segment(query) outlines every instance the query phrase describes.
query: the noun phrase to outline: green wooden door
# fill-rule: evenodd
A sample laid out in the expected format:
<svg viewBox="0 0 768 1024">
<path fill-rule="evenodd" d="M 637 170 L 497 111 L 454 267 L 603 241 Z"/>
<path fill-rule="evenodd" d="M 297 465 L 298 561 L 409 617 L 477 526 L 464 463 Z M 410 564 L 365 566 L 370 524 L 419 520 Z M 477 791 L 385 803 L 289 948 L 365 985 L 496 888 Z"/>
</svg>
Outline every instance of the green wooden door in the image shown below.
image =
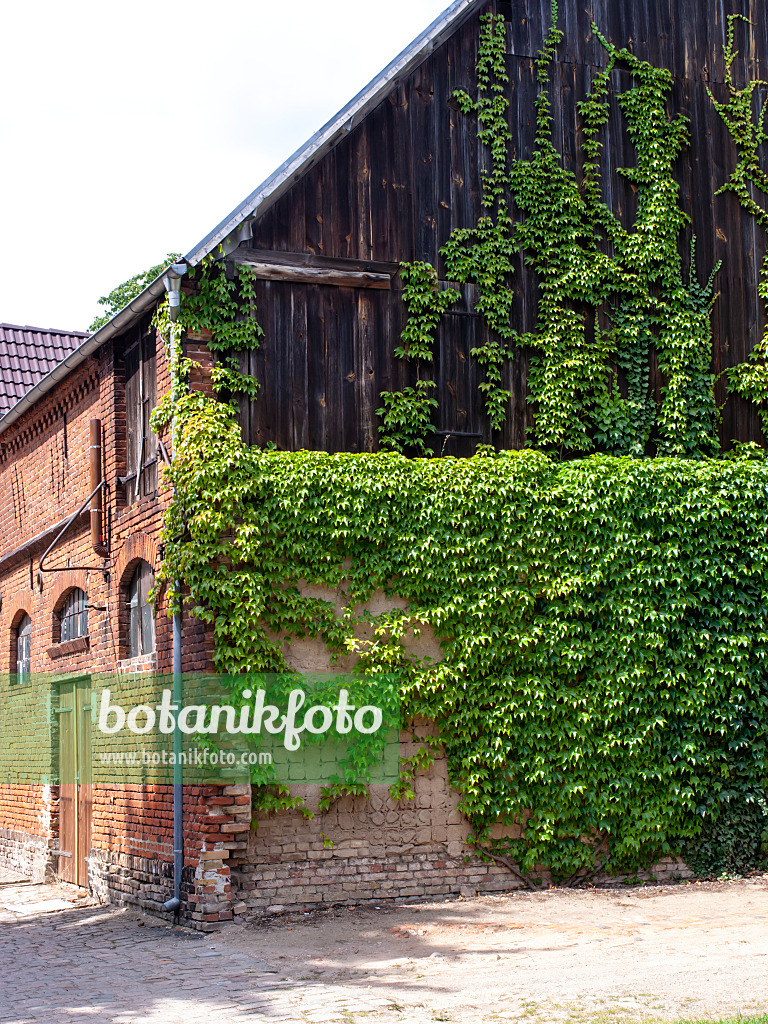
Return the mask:
<svg viewBox="0 0 768 1024">
<path fill-rule="evenodd" d="M 59 812 L 59 858 L 58 875 L 64 881 L 86 887 L 88 883 L 87 861 L 91 840 L 92 777 L 91 750 L 91 690 L 90 679 L 83 678 L 62 682 L 59 688 L 59 775 L 60 779 Z"/>
</svg>

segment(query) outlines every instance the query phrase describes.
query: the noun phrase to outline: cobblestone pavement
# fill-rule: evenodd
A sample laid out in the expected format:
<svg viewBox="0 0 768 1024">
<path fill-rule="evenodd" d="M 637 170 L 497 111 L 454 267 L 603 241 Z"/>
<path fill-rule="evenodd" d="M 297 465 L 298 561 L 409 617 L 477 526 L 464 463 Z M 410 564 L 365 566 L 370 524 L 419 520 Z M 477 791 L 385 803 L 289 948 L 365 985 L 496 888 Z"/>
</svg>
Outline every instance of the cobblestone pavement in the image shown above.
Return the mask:
<svg viewBox="0 0 768 1024">
<path fill-rule="evenodd" d="M 312 914 L 287 914 L 256 927 L 231 926 L 212 936 L 187 932 L 125 910 L 101 907 L 70 885 L 32 885 L 0 871 L 0 1021 L 4 1024 L 250 1024 L 257 1022 L 337 1022 L 341 1024 L 411 1024 L 444 1020 L 464 1024 L 500 1024 L 507 1021 L 564 1022 L 698 1018 L 765 1012 L 768 1007 L 768 877 L 748 882 L 626 891 L 525 893 L 428 904 L 336 909 Z"/>
<path fill-rule="evenodd" d="M 260 1021 L 283 1022 L 349 1020 L 347 1012 L 371 1012 L 389 1001 L 367 991 L 292 979 L 263 955 L 227 948 L 213 937 L 167 927 L 124 910 L 95 906 L 74 887 L 58 884 L 45 886 L 22 883 L 6 872 L 0 874 L 0 945 L 3 966 L 0 981 L 0 1020 L 5 1024 L 103 1024 L 198 1024 L 255 1024 Z"/>
</svg>

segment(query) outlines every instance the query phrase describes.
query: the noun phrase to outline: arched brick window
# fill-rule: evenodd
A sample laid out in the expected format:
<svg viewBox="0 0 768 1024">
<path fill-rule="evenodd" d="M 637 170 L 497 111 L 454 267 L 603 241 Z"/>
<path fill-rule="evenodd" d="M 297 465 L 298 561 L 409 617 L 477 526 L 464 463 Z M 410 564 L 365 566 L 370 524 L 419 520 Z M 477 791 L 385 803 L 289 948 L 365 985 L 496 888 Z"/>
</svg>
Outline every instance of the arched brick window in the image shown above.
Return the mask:
<svg viewBox="0 0 768 1024">
<path fill-rule="evenodd" d="M 73 588 L 67 596 L 59 613 L 60 630 L 59 631 L 60 641 L 64 642 L 87 636 L 88 630 L 87 598 L 85 592 L 78 588 Z"/>
<path fill-rule="evenodd" d="M 154 584 L 154 573 L 150 565 L 143 560 L 138 563 L 128 586 L 128 639 L 129 657 L 133 658 L 152 653 L 155 649 L 154 609 L 149 601 L 149 594 Z"/>
<path fill-rule="evenodd" d="M 17 683 L 24 683 L 29 681 L 31 674 L 31 637 L 32 623 L 30 617 L 25 612 L 13 631 L 12 648 L 15 648 L 15 667 Z"/>
</svg>

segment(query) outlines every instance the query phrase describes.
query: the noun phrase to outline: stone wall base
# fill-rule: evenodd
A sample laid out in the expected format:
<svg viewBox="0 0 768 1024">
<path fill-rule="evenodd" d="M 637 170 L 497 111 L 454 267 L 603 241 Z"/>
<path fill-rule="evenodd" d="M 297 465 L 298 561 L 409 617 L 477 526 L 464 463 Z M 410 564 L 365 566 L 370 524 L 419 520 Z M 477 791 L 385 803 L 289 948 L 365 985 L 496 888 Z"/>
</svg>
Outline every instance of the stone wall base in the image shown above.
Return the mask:
<svg viewBox="0 0 768 1024">
<path fill-rule="evenodd" d="M 232 848 L 224 858 L 230 872 L 232 917 L 235 921 L 290 909 L 391 900 L 450 897 L 509 892 L 526 886 L 520 876 L 500 861 L 487 862 L 473 853 L 470 841 L 471 826 L 458 808 L 460 795 L 451 787 L 445 758 L 438 755 L 428 772 L 420 773 L 414 781 L 414 799 L 400 802 L 393 798 L 387 785 L 370 785 L 368 797 L 344 797 L 321 810 L 319 786 L 294 786 L 292 790 L 312 813 L 308 816 L 295 809 L 259 816 L 256 827 L 241 835 L 246 849 Z M 636 879 L 671 881 L 692 876 L 685 863 L 670 857 L 631 878 L 605 875 L 590 879 L 588 884 L 621 885 Z M 510 826 L 497 826 L 490 835 L 494 839 L 517 839 L 522 835 L 524 821 Z M 553 883 L 550 872 L 540 865 L 534 874 L 540 887 Z M 402 756 L 414 756 L 415 744 L 406 735 L 401 748 Z"/>
<path fill-rule="evenodd" d="M 326 860 L 311 859 L 282 864 L 232 866 L 233 912 L 235 921 L 283 911 L 317 908 L 334 904 L 354 905 L 392 900 L 465 896 L 510 892 L 525 886 L 507 870 L 494 864 L 485 864 L 476 858 L 452 857 L 439 851 L 435 854 L 390 855 L 383 861 L 361 858 L 334 859 L 332 852 Z M 595 885 L 622 885 L 637 879 L 641 881 L 672 882 L 694 875 L 682 861 L 670 858 L 634 876 L 595 876 Z M 549 873 L 541 870 L 540 877 L 545 886 L 550 880 Z"/>
<path fill-rule="evenodd" d="M 335 857 L 329 850 L 326 860 L 316 854 L 313 858 L 282 863 L 241 865 L 232 869 L 233 908 L 235 920 L 283 910 L 318 907 L 331 904 L 354 905 L 364 902 L 381 902 L 385 900 L 504 892 L 520 885 L 507 870 L 479 862 L 476 858 L 451 857 L 446 850 L 428 854 L 391 854 L 380 860 L 368 857 Z"/>
<path fill-rule="evenodd" d="M 117 906 L 132 906 L 151 914 L 162 915 L 164 919 L 172 921 L 174 917 L 163 910 L 163 903 L 173 897 L 173 864 L 165 861 L 134 856 L 110 851 L 92 850 L 89 859 L 89 890 L 104 901 Z M 182 893 L 182 920 L 186 905 Z"/>
<path fill-rule="evenodd" d="M 178 918 L 164 909 L 163 904 L 172 898 L 174 893 L 173 864 L 167 861 L 147 858 L 109 851 L 93 850 L 89 858 L 89 890 L 103 901 L 112 905 L 133 907 L 171 924 Z M 221 927 L 221 923 L 232 919 L 229 878 L 224 859 L 229 855 L 227 850 L 202 852 L 197 869 L 189 865 L 184 866 L 180 890 L 181 904 L 178 921 L 185 926 L 200 931 L 214 931 Z"/>
<path fill-rule="evenodd" d="M 57 840 L 28 834 L 5 828 L 0 828 L 0 866 L 20 873 L 32 881 L 37 882 L 51 881 L 55 877 L 58 861 L 56 854 Z"/>
<path fill-rule="evenodd" d="M 184 868 L 180 922 L 199 931 L 217 930 L 227 920 L 241 921 L 271 913 L 341 904 L 379 903 L 390 900 L 470 896 L 511 891 L 523 885 L 507 869 L 495 864 L 484 864 L 476 858 L 451 855 L 445 847 L 425 853 L 389 854 L 383 858 L 342 855 L 332 850 L 314 851 L 311 857 L 259 863 L 232 864 L 231 877 L 226 861 L 233 852 L 222 848 L 202 853 L 197 870 Z M 173 918 L 162 907 L 173 894 L 173 865 L 169 862 L 98 850 L 89 856 L 89 890 L 114 906 L 131 906 L 170 922 Z M 55 841 L 0 828 L 0 865 L 37 882 L 54 880 L 56 871 Z M 692 871 L 680 860 L 669 858 L 633 877 L 604 875 L 594 878 L 597 885 L 625 884 L 633 879 L 672 882 L 693 876 Z M 547 872 L 541 872 L 544 883 L 548 880 Z"/>
</svg>

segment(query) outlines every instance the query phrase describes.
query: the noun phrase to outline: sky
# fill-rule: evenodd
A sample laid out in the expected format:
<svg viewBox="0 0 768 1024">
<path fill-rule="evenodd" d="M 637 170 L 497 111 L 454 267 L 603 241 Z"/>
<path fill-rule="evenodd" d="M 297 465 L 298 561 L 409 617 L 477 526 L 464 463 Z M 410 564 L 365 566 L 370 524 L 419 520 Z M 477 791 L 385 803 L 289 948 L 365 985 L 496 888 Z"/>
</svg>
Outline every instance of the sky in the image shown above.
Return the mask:
<svg viewBox="0 0 768 1024">
<path fill-rule="evenodd" d="M 68 330 L 86 330 L 100 310 L 98 299 L 124 280 L 162 261 L 168 252 L 186 253 L 449 6 L 449 0 L 391 0 L 378 4 L 355 0 L 219 0 L 219 4 L 197 0 L 133 0 L 129 3 L 83 0 L 27 0 L 4 4 L 0 22 L 4 46 L 0 70 L 0 136 L 5 157 L 0 168 L 0 322 Z"/>
</svg>

